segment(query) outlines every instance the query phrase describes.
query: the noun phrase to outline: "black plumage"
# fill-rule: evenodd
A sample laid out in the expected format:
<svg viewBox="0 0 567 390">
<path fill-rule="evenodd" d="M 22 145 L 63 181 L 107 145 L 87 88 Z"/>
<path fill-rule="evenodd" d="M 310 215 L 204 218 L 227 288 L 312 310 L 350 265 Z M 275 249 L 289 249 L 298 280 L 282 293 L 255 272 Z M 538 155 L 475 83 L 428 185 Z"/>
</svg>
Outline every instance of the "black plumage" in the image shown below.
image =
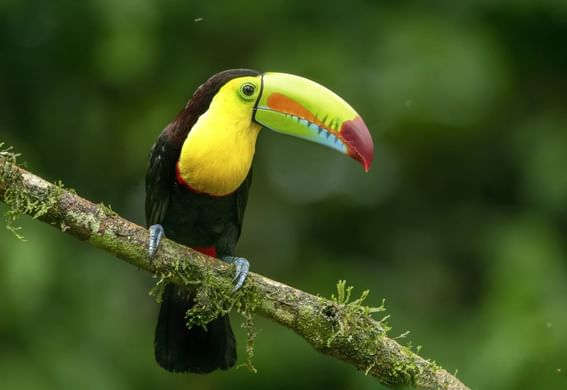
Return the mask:
<svg viewBox="0 0 567 390">
<path fill-rule="evenodd" d="M 162 224 L 166 237 L 182 244 L 195 248 L 214 247 L 217 257 L 232 256 L 240 233 L 252 177 L 251 170 L 240 187 L 230 195 L 219 197 L 194 192 L 176 180 L 176 167 L 184 141 L 199 117 L 207 110 L 213 97 L 226 82 L 236 77 L 260 75 L 255 70 L 239 69 L 218 73 L 198 88 L 186 106 L 162 132 L 153 147 L 150 156 L 146 177 L 146 225 Z M 157 362 L 168 371 L 204 373 L 232 367 L 236 360 L 235 339 L 227 316 L 218 318 L 207 325 L 207 331 L 197 326 L 187 330 L 184 315 L 192 306 L 192 297 L 175 285 L 167 285 L 164 293 L 155 334 L 155 353 Z"/>
</svg>

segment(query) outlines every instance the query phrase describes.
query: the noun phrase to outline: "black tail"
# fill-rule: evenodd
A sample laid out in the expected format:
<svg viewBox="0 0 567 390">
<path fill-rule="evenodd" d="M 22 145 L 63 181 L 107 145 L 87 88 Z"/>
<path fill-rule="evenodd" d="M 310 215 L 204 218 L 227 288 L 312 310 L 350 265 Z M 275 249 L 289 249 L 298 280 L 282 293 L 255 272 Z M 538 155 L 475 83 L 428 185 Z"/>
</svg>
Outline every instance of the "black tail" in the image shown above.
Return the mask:
<svg viewBox="0 0 567 390">
<path fill-rule="evenodd" d="M 217 318 L 208 324 L 206 330 L 200 327 L 194 327 L 190 329 L 186 328 L 185 314 L 192 306 L 192 302 L 178 294 L 178 288 L 172 284 L 168 284 L 165 289 L 158 319 L 155 336 L 155 354 L 158 364 L 168 371 L 177 372 L 208 373 L 216 369 L 227 369 L 233 366 L 236 360 L 235 338 L 227 316 Z"/>
</svg>

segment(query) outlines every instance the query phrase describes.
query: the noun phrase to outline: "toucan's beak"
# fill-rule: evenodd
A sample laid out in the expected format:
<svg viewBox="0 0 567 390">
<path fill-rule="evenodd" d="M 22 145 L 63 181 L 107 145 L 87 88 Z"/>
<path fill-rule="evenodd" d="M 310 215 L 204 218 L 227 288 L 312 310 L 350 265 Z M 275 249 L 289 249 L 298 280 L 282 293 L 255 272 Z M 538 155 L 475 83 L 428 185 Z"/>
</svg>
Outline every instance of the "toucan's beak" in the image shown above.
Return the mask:
<svg viewBox="0 0 567 390">
<path fill-rule="evenodd" d="M 367 172 L 370 168 L 373 157 L 373 144 L 371 136 L 367 127 L 362 119 L 350 105 L 337 95 L 328 89 L 310 80 L 294 75 L 279 73 L 265 73 L 262 77 L 262 89 L 255 108 L 254 120 L 261 125 L 274 131 L 298 137 L 321 144 L 348 155 L 360 162 Z"/>
</svg>

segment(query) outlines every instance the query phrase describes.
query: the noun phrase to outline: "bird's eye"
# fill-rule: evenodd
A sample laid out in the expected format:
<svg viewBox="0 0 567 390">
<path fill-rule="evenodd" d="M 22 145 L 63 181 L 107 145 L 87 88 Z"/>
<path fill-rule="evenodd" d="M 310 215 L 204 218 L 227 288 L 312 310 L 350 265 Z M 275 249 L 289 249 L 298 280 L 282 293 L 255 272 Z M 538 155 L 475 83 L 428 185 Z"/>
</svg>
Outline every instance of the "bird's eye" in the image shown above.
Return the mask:
<svg viewBox="0 0 567 390">
<path fill-rule="evenodd" d="M 242 93 L 244 97 L 249 97 L 253 96 L 255 91 L 255 87 L 254 85 L 249 83 L 246 83 L 242 85 L 241 89 L 241 93 Z"/>
</svg>

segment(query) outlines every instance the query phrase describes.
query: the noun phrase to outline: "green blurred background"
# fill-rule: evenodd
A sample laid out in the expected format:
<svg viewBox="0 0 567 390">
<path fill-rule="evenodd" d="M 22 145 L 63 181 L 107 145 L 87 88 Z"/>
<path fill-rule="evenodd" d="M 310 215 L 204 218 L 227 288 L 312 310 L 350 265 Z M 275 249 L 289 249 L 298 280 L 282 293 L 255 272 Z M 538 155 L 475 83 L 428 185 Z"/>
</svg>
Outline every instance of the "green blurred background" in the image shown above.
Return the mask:
<svg viewBox="0 0 567 390">
<path fill-rule="evenodd" d="M 174 117 L 198 85 L 220 69 L 243 67 L 300 74 L 330 87 L 357 108 L 372 131 L 376 147 L 375 165 L 366 175 L 355 162 L 315 145 L 263 132 L 257 147 L 254 183 L 238 253 L 250 258 L 253 270 L 308 291 L 329 297 L 338 279 L 371 291 L 370 304 L 379 304 L 385 297 L 393 336 L 411 330 L 404 342 L 422 346 L 421 354 L 439 363 L 475 389 L 567 389 L 567 3 L 563 0 L 528 1 L 355 1 L 347 2 L 291 0 L 231 2 L 70 0 L 0 1 L 0 139 L 22 153 L 29 169 L 51 180 L 60 180 L 94 202 L 103 202 L 133 221 L 143 224 L 144 177 L 148 152 L 159 132 Z M 253 375 L 244 368 L 204 376 L 167 374 L 154 364 L 152 343 L 157 305 L 147 294 L 154 280 L 147 274 L 26 217 L 21 222 L 27 242 L 20 242 L 7 231 L 0 234 L 0 389 L 287 389 L 380 389 L 375 380 L 311 349 L 299 336 L 260 317 L 254 361 L 259 373 Z M 236 314 L 241 361 L 245 339 Z"/>
</svg>

